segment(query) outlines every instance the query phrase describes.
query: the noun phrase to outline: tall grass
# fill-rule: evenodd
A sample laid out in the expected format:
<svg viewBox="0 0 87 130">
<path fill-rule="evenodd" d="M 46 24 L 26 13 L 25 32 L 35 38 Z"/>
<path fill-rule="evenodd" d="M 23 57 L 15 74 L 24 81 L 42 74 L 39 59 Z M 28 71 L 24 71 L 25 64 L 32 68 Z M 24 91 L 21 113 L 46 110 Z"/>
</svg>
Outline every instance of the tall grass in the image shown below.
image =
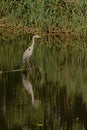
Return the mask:
<svg viewBox="0 0 87 130">
<path fill-rule="evenodd" d="M 74 32 L 81 35 L 84 34 L 86 35 L 87 26 L 86 24 L 87 14 L 86 16 L 87 10 L 86 11 L 87 6 L 87 2 L 83 0 L 84 1 L 79 1 L 79 3 L 75 2 L 71 2 L 62 0 L 54 0 L 56 1 L 49 0 L 51 1 L 44 0 L 40 1 L 34 0 L 35 1 L 30 0 L 26 0 L 12 1 L 11 2 L 3 0 L 0 5 L 0 13 L 2 21 L 6 19 L 11 19 L 12 24 L 17 24 L 17 25 L 21 24 L 23 25 L 27 25 L 30 27 L 37 27 L 39 32 L 44 32 L 44 30 L 48 30 L 48 32 L 50 32 L 54 29 L 57 29 L 57 26 L 64 28 L 62 29 L 68 32 Z"/>
<path fill-rule="evenodd" d="M 52 38 L 53 39 L 48 39 L 46 42 L 45 39 L 43 39 L 39 41 L 36 40 L 35 43 L 35 47 L 32 55 L 30 58 L 31 63 L 32 61 L 33 66 L 40 69 L 41 73 L 43 73 L 43 69 L 44 67 L 44 71 L 49 72 L 50 74 L 50 70 L 53 70 L 54 73 L 56 68 L 58 70 L 61 69 L 65 64 L 69 63 L 67 64 L 84 65 L 86 66 L 87 57 L 86 55 L 87 51 L 86 47 L 86 43 L 85 41 L 77 40 L 79 41 L 73 40 L 75 41 L 68 39 L 70 40 L 65 41 L 65 42 L 58 39 Z M 10 70 L 14 69 L 21 68 L 22 64 L 22 58 L 24 50 L 31 44 L 32 35 L 22 35 L 19 37 L 11 37 L 11 39 L 8 38 L 6 41 L 3 39 L 1 40 L 0 49 L 0 57 L 1 55 L 0 62 L 0 70 Z M 51 69 L 52 68 L 54 69 Z"/>
</svg>

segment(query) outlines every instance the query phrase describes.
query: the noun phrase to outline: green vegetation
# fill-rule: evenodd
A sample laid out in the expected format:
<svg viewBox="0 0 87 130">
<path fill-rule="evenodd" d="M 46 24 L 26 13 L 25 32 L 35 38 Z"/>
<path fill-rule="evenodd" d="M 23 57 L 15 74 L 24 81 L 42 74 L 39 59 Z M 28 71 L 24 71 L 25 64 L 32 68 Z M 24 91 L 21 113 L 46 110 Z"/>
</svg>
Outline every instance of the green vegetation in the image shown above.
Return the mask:
<svg viewBox="0 0 87 130">
<path fill-rule="evenodd" d="M 55 35 L 61 33 L 65 34 L 66 35 L 72 33 L 72 36 L 82 35 L 86 35 L 87 31 L 87 10 L 87 1 L 85 0 L 81 0 L 77 2 L 73 0 L 71 3 L 69 0 L 31 0 L 22 0 L 16 1 L 18 0 L 9 1 L 1 0 L 0 5 L 0 14 L 1 20 L 0 18 L 1 23 L 5 23 L 5 25 L 11 24 L 10 25 L 11 27 L 16 25 L 21 26 L 27 26 L 32 28 L 33 29 L 37 28 L 37 33 L 55 33 Z"/>
<path fill-rule="evenodd" d="M 17 129 L 25 129 L 23 130 L 32 129 L 49 129 L 47 130 L 54 129 L 52 130 L 61 129 L 73 129 L 71 130 L 85 129 L 85 124 L 87 117 L 87 55 L 87 44 L 86 40 L 87 30 L 87 0 L 80 0 L 69 2 L 72 0 L 10 0 L 1 0 L 0 5 L 0 91 L 1 99 L 0 110 L 1 108 L 0 117 L 3 121 L 2 125 L 3 124 L 7 125 L 7 128 L 12 130 Z M 32 35 L 36 34 L 36 33 L 40 34 L 43 38 L 35 41 L 35 47 L 32 55 L 30 58 L 30 64 L 31 68 L 29 72 L 29 80 L 32 84 L 34 93 L 36 99 L 40 101 L 39 107 L 36 109 L 34 109 L 32 104 L 30 95 L 23 86 L 21 79 L 22 73 L 26 73 L 26 71 L 23 71 L 27 65 L 22 63 L 22 58 L 24 50 L 31 44 Z M 16 72 L 18 70 L 21 72 Z"/>
</svg>

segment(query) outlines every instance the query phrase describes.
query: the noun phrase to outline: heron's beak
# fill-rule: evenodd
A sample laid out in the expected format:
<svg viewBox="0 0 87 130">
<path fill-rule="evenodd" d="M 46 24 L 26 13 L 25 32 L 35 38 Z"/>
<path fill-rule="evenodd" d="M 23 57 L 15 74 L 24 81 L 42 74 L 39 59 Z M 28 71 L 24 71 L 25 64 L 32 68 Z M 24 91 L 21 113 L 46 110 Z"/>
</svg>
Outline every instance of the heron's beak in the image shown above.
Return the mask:
<svg viewBox="0 0 87 130">
<path fill-rule="evenodd" d="M 40 35 L 38 38 L 42 38 Z"/>
</svg>

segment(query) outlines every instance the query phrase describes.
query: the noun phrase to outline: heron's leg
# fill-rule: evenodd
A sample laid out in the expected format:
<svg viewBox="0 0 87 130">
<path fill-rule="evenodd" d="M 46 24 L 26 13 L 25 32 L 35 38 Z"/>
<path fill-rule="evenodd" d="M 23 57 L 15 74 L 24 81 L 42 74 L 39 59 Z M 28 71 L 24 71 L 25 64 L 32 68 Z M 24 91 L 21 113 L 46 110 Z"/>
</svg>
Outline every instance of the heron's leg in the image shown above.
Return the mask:
<svg viewBox="0 0 87 130">
<path fill-rule="evenodd" d="M 29 71 L 30 67 L 29 61 L 27 59 L 27 71 Z"/>
<path fill-rule="evenodd" d="M 30 73 L 28 70 L 27 75 L 27 79 L 29 79 Z"/>
<path fill-rule="evenodd" d="M 31 69 L 29 60 L 27 60 L 27 80 L 29 77 L 30 73 L 30 69 Z"/>
<path fill-rule="evenodd" d="M 28 71 L 30 67 L 29 60 L 27 60 L 27 69 Z"/>
</svg>

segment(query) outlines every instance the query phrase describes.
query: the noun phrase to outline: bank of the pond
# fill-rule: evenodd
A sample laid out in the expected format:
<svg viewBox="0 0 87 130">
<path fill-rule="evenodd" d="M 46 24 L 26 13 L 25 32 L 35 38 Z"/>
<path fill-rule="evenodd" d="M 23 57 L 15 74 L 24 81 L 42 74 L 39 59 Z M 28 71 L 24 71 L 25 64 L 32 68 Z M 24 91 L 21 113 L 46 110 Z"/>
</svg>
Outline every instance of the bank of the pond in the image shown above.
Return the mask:
<svg viewBox="0 0 87 130">
<path fill-rule="evenodd" d="M 69 40 L 69 38 L 73 40 L 74 38 L 74 40 L 77 39 L 77 40 L 80 39 L 85 40 L 87 39 L 87 35 L 79 35 L 78 33 L 74 32 L 68 32 L 68 30 L 65 30 L 65 29 L 58 26 L 59 27 L 53 28 L 49 33 L 49 30 L 48 29 L 44 27 L 41 31 L 42 32 L 39 32 L 40 28 L 38 27 L 31 27 L 23 25 L 18 24 L 20 25 L 12 25 L 12 24 L 7 22 L 7 23 L 0 22 L 0 31 L 1 39 L 3 39 L 5 37 L 10 37 L 15 35 L 16 36 L 20 35 L 21 34 L 26 34 L 24 35 L 31 34 L 33 35 L 38 34 L 44 37 L 51 37 L 49 38 L 56 36 L 54 37 L 59 37 L 59 39 L 66 40 L 68 38 Z"/>
<path fill-rule="evenodd" d="M 3 35 L 7 34 L 11 35 L 15 33 L 17 34 L 21 32 L 24 33 L 33 33 L 31 34 L 39 33 L 44 35 L 52 35 L 50 36 L 56 35 L 61 38 L 64 38 L 64 41 L 67 37 L 74 38 L 79 38 L 79 37 L 84 39 L 87 38 L 87 14 L 86 7 L 87 9 L 87 2 L 85 1 L 79 0 L 81 1 L 69 0 L 58 0 L 52 1 L 54 0 L 46 1 L 48 0 L 42 1 L 33 1 L 29 0 L 24 1 L 20 0 L 21 1 L 10 1 L 12 2 L 6 1 L 2 1 L 0 5 L 0 11 L 1 15 L 0 24 L 0 34 Z"/>
</svg>

